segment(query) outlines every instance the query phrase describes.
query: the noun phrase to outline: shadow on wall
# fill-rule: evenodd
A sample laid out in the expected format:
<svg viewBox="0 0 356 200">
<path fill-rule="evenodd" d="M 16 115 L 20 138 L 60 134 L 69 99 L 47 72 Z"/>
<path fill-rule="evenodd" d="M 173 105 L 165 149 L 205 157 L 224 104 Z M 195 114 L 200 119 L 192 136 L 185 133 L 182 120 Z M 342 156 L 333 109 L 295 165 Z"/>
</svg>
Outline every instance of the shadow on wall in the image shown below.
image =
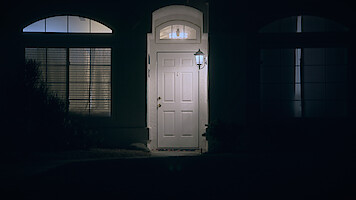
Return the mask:
<svg viewBox="0 0 356 200">
<path fill-rule="evenodd" d="M 251 153 L 276 152 L 334 152 L 351 153 L 354 151 L 355 141 L 354 133 L 355 129 L 351 121 L 344 119 L 287 119 L 271 121 L 259 121 L 247 126 L 241 126 L 230 123 L 225 123 L 221 121 L 215 121 L 208 126 L 206 136 L 208 140 L 209 148 L 209 152 L 216 153 L 232 152 Z"/>
<path fill-rule="evenodd" d="M 132 144 L 138 143 L 142 146 L 146 145 L 148 133 L 146 129 L 138 129 L 116 127 L 114 122 L 107 118 L 84 117 L 68 113 L 68 107 L 65 101 L 61 100 L 55 93 L 51 92 L 46 84 L 41 78 L 41 71 L 38 63 L 32 60 L 28 60 L 23 65 L 18 67 L 13 80 L 12 88 L 7 92 L 6 97 L 12 97 L 7 99 L 5 110 L 2 114 L 6 116 L 5 125 L 0 135 L 0 147 L 2 153 L 15 152 L 24 153 L 36 151 L 57 151 L 96 148 L 133 148 Z"/>
<path fill-rule="evenodd" d="M 12 98 L 6 101 L 7 105 L 3 114 L 6 114 L 4 130 L 0 135 L 2 152 L 20 152 L 43 151 L 53 151 L 73 149 L 81 149 L 95 146 L 95 132 L 88 130 L 80 121 L 69 116 L 66 107 L 66 102 L 64 102 L 48 89 L 47 85 L 41 80 L 41 72 L 38 63 L 30 60 L 18 68 L 17 72 L 13 81 L 13 87 L 7 92 L 7 96 Z"/>
</svg>

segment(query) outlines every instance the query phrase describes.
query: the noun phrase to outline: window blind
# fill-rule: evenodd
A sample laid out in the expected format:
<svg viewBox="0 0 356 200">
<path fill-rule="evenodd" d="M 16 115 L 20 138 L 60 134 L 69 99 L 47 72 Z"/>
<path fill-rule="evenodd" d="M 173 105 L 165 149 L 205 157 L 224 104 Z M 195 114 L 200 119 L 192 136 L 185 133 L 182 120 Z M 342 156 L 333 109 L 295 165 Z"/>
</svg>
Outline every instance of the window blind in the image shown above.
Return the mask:
<svg viewBox="0 0 356 200">
<path fill-rule="evenodd" d="M 107 48 L 70 48 L 69 53 L 69 110 L 74 112 L 92 115 L 106 115 L 110 113 L 111 91 L 111 49 Z"/>
<path fill-rule="evenodd" d="M 69 103 L 68 106 L 69 112 L 87 115 L 111 116 L 111 48 L 26 48 L 25 53 L 26 59 L 34 60 L 39 63 L 41 72 L 41 79 L 47 84 L 48 88 L 60 98 Z"/>
</svg>

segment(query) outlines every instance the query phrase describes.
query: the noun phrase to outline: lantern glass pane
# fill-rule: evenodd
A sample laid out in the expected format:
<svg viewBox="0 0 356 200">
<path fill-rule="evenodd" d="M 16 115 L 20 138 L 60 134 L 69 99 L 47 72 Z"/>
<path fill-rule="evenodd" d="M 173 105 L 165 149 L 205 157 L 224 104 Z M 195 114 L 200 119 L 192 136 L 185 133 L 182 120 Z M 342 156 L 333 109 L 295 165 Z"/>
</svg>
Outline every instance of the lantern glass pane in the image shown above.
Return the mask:
<svg viewBox="0 0 356 200">
<path fill-rule="evenodd" d="M 200 60 L 200 64 L 203 64 L 204 60 L 204 56 L 202 55 L 199 56 Z"/>
<path fill-rule="evenodd" d="M 203 55 L 196 55 L 196 64 L 200 65 L 203 64 Z"/>
</svg>

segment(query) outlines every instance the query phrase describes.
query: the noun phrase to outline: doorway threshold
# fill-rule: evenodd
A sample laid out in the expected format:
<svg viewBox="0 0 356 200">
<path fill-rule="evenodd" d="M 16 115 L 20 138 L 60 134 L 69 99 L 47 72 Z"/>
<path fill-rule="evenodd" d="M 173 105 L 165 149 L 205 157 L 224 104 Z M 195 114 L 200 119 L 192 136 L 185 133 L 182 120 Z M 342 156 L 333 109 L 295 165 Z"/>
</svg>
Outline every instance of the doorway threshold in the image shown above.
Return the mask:
<svg viewBox="0 0 356 200">
<path fill-rule="evenodd" d="M 152 150 L 151 153 L 151 157 L 169 157 L 176 156 L 174 157 L 187 156 L 200 156 L 201 154 L 201 150 L 199 149 L 184 149 L 166 148 L 159 148 L 161 149 Z"/>
</svg>

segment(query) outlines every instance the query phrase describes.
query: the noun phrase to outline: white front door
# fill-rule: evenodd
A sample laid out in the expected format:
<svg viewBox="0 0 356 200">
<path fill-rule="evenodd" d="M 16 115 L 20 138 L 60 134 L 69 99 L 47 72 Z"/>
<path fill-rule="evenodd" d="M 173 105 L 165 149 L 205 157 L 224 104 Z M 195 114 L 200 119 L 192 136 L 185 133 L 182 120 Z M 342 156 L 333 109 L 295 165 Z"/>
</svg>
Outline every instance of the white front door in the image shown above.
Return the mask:
<svg viewBox="0 0 356 200">
<path fill-rule="evenodd" d="M 158 119 L 158 147 L 177 148 L 198 148 L 199 144 L 198 129 L 198 98 L 199 94 L 198 87 L 198 68 L 195 64 L 195 60 L 193 53 L 158 53 L 158 95 L 157 99 Z"/>
</svg>

